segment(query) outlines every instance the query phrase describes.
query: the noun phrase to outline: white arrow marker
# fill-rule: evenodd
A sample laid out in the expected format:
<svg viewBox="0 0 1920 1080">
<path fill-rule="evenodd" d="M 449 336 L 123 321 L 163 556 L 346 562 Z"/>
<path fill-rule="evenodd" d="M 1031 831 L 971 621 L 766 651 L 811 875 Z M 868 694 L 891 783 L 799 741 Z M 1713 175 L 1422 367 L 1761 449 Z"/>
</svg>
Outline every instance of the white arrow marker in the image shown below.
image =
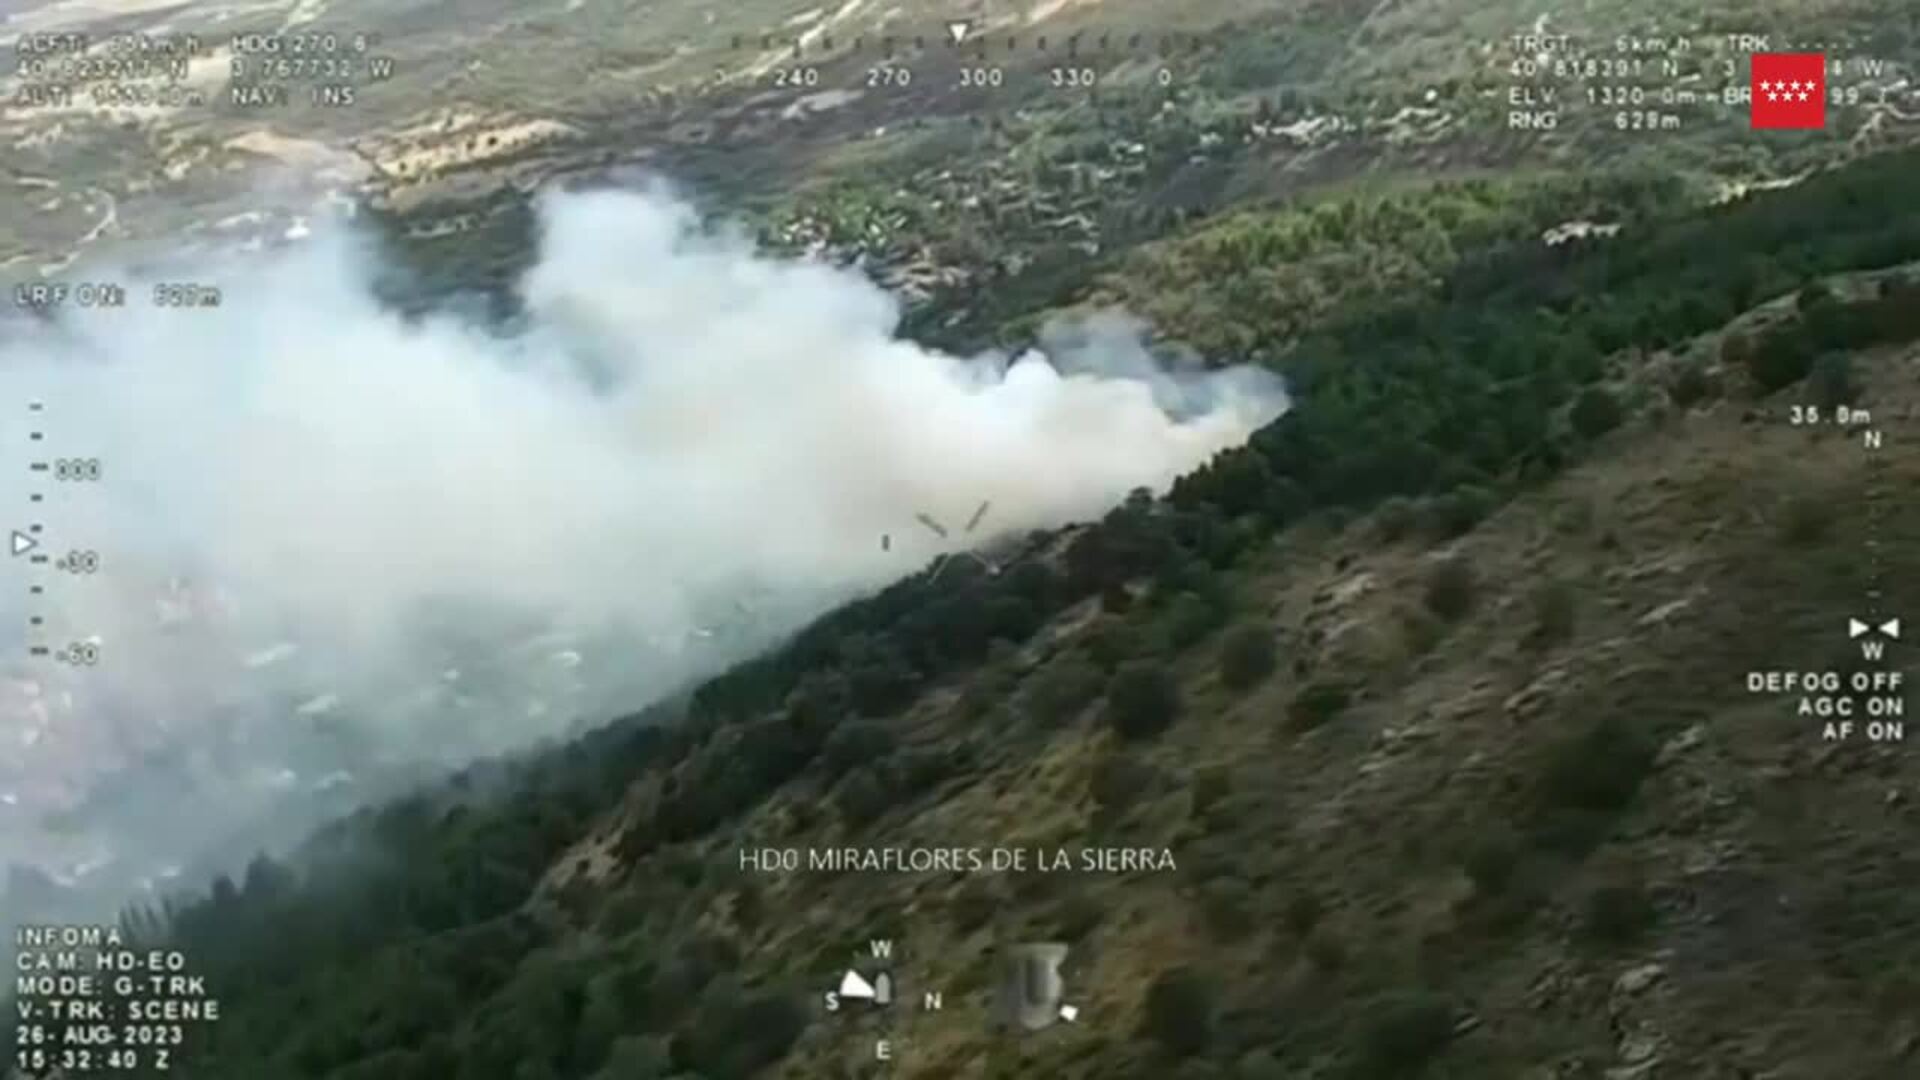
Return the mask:
<svg viewBox="0 0 1920 1080">
<path fill-rule="evenodd" d="M 969 22 L 962 20 L 955 20 L 947 23 L 947 30 L 953 45 L 960 45 L 968 34 L 970 29 Z"/>
<path fill-rule="evenodd" d="M 39 543 L 37 539 L 29 535 L 16 530 L 11 533 L 11 554 L 16 557 L 24 554 L 36 548 Z"/>
<path fill-rule="evenodd" d="M 1896 618 L 1884 622 L 1879 628 L 1881 633 L 1892 639 L 1897 640 L 1901 638 L 1901 620 Z"/>
<path fill-rule="evenodd" d="M 1851 618 L 1848 622 L 1848 632 L 1850 638 L 1858 638 L 1869 632 L 1871 628 L 1868 624 L 1856 618 Z"/>
<path fill-rule="evenodd" d="M 856 971 L 849 970 L 841 981 L 838 993 L 844 999 L 861 999 L 870 1000 L 876 997 L 876 989 Z"/>
</svg>

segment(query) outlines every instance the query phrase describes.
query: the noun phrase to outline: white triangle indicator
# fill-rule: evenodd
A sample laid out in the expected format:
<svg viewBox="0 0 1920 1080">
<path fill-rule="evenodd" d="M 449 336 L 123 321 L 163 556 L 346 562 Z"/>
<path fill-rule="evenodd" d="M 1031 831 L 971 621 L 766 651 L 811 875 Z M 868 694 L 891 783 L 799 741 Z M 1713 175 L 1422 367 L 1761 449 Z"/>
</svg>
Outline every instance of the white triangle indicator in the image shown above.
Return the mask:
<svg viewBox="0 0 1920 1080">
<path fill-rule="evenodd" d="M 948 22 L 947 27 L 948 34 L 953 44 L 957 45 L 961 44 L 968 34 L 970 29 L 969 22 L 956 20 Z"/>
<path fill-rule="evenodd" d="M 1901 620 L 1896 618 L 1884 622 L 1879 628 L 1881 633 L 1892 639 L 1898 640 L 1901 636 Z"/>
<path fill-rule="evenodd" d="M 841 981 L 838 992 L 842 999 L 873 999 L 876 995 L 876 989 L 856 971 L 849 970 Z"/>
<path fill-rule="evenodd" d="M 1849 619 L 1848 626 L 1849 638 L 1858 638 L 1869 632 L 1871 628 L 1868 624 L 1856 618 Z"/>
<path fill-rule="evenodd" d="M 16 556 L 24 554 L 38 546 L 38 540 L 31 536 L 18 531 L 13 531 L 11 535 L 11 555 Z"/>
</svg>

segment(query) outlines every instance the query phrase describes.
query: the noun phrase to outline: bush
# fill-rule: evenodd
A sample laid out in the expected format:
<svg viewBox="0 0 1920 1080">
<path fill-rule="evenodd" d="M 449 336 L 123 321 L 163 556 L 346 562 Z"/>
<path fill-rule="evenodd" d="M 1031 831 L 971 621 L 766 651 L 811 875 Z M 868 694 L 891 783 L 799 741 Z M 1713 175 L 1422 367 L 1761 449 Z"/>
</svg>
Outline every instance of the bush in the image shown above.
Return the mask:
<svg viewBox="0 0 1920 1080">
<path fill-rule="evenodd" d="M 1214 1007 L 1209 981 L 1191 969 L 1181 968 L 1160 974 L 1150 986 L 1146 996 L 1143 1023 L 1145 1033 L 1169 1052 L 1182 1057 L 1192 1056 L 1205 1050 L 1213 1035 Z"/>
<path fill-rule="evenodd" d="M 1273 672 L 1278 661 L 1274 633 L 1263 623 L 1248 623 L 1237 627 L 1227 634 L 1222 643 L 1220 658 L 1221 681 L 1230 689 L 1245 690 L 1257 685 Z"/>
<path fill-rule="evenodd" d="M 1502 835 L 1484 838 L 1475 844 L 1465 860 L 1465 872 L 1481 894 L 1490 896 L 1500 893 L 1512 879 L 1519 860 L 1519 849 L 1508 837 Z"/>
<path fill-rule="evenodd" d="M 1130 753 L 1115 753 L 1104 758 L 1095 767 L 1089 781 L 1090 793 L 1097 807 L 1110 812 L 1122 812 L 1133 805 L 1157 784 L 1158 775 L 1152 767 Z"/>
<path fill-rule="evenodd" d="M 1858 389 L 1854 381 L 1851 357 L 1845 353 L 1827 353 L 1814 362 L 1809 377 L 1809 388 L 1816 406 L 1829 416 L 1840 407 L 1853 404 L 1858 398 Z"/>
<path fill-rule="evenodd" d="M 1313 892 L 1299 892 L 1290 897 L 1284 911 L 1284 918 L 1286 925 L 1295 935 L 1303 937 L 1312 932 L 1324 914 L 1324 902 Z"/>
<path fill-rule="evenodd" d="M 1409 1075 L 1427 1064 L 1452 1041 L 1454 1026 L 1453 1010 L 1447 1001 L 1435 995 L 1420 993 L 1381 1002 L 1370 1024 L 1362 1057 L 1366 1065 L 1364 1075 L 1383 1078 Z"/>
<path fill-rule="evenodd" d="M 1738 368 L 1751 370 L 1758 348 L 1756 337 L 1750 333 L 1728 333 L 1720 340 L 1719 357 L 1722 364 L 1729 368 Z"/>
<path fill-rule="evenodd" d="M 1349 706 L 1352 696 L 1351 690 L 1343 684 L 1329 682 L 1313 682 L 1299 689 L 1289 707 L 1289 719 L 1297 730 L 1310 730 L 1337 717 Z"/>
<path fill-rule="evenodd" d="M 1398 625 L 1399 636 L 1409 655 L 1413 657 L 1421 656 L 1433 650 L 1445 639 L 1447 628 L 1446 623 L 1421 606 L 1409 604 L 1400 604 L 1395 606 L 1394 615 Z"/>
<path fill-rule="evenodd" d="M 1108 716 L 1116 732 L 1125 739 L 1151 738 L 1164 732 L 1178 719 L 1181 701 L 1178 688 L 1171 674 L 1165 666 L 1148 662 L 1133 662 L 1123 666 L 1109 683 L 1107 695 Z"/>
<path fill-rule="evenodd" d="M 1442 540 L 1455 539 L 1473 530 L 1489 515 L 1497 504 L 1495 496 L 1485 488 L 1477 485 L 1467 484 L 1447 494 L 1428 500 L 1424 507 L 1426 531 L 1435 538 Z"/>
<path fill-rule="evenodd" d="M 744 1080 L 786 1055 L 808 1025 L 807 1009 L 793 996 L 772 990 L 749 991 L 732 975 L 717 979 L 705 992 L 693 1017 L 670 1039 L 669 1048 L 676 1066 L 719 1080 Z"/>
<path fill-rule="evenodd" d="M 1824 281 L 1816 280 L 1807 283 L 1796 293 L 1795 304 L 1796 310 L 1803 315 L 1824 305 L 1836 302 L 1836 296 Z"/>
<path fill-rule="evenodd" d="M 1417 509 L 1414 503 L 1404 496 L 1393 496 L 1384 501 L 1376 511 L 1375 520 L 1376 533 L 1382 541 L 1392 543 L 1405 537 L 1418 522 Z"/>
<path fill-rule="evenodd" d="M 1086 891 L 1075 891 L 1057 902 L 1046 919 L 1053 939 L 1069 943 L 1081 941 L 1100 925 L 1107 913 L 1105 906 Z"/>
<path fill-rule="evenodd" d="M 661 1080 L 672 1075 L 673 1069 L 665 1038 L 656 1036 L 628 1036 L 615 1042 L 595 1080 Z"/>
<path fill-rule="evenodd" d="M 1711 397 L 1715 392 L 1714 383 L 1701 364 L 1688 362 L 1677 370 L 1667 387 L 1668 399 L 1678 408 L 1685 409 Z"/>
<path fill-rule="evenodd" d="M 1576 737 L 1564 741 L 1551 752 L 1544 778 L 1545 794 L 1551 804 L 1569 808 L 1605 812 L 1622 810 L 1632 799 L 1652 765 L 1656 754 L 1650 742 L 1628 727 L 1625 722 L 1609 716 Z"/>
<path fill-rule="evenodd" d="M 955 893 L 950 912 L 955 929 L 964 934 L 977 930 L 989 923 L 1004 902 L 987 878 L 968 877 Z"/>
<path fill-rule="evenodd" d="M 845 821 L 855 827 L 866 825 L 881 816 L 894 802 L 893 792 L 880 772 L 869 766 L 863 766 L 851 772 L 841 780 L 835 791 L 835 803 Z"/>
<path fill-rule="evenodd" d="M 1305 942 L 1305 951 L 1308 961 L 1315 969 L 1324 973 L 1336 972 L 1346 965 L 1347 949 L 1345 943 L 1329 929 L 1322 928 L 1314 931 Z"/>
<path fill-rule="evenodd" d="M 1792 497 L 1784 508 L 1780 524 L 1781 538 L 1784 543 L 1795 547 L 1812 545 L 1825 538 L 1830 531 L 1833 513 L 1833 509 L 1828 500 L 1817 493 L 1803 492 Z"/>
<path fill-rule="evenodd" d="M 1579 858 L 1605 839 L 1614 816 L 1630 804 L 1655 761 L 1655 749 L 1645 737 L 1611 716 L 1576 737 L 1564 741 L 1550 751 L 1541 781 L 1539 816 L 1534 829 L 1533 843 L 1568 857 Z"/>
<path fill-rule="evenodd" d="M 1533 597 L 1533 625 L 1528 636 L 1528 644 L 1536 648 L 1548 648 L 1564 643 L 1573 635 L 1576 619 L 1577 593 L 1568 582 L 1556 580 L 1542 584 Z"/>
<path fill-rule="evenodd" d="M 1256 1050 L 1247 1053 L 1235 1065 L 1232 1075 L 1235 1080 L 1286 1080 L 1291 1074 L 1270 1051 Z"/>
<path fill-rule="evenodd" d="M 1200 901 L 1203 917 L 1210 932 L 1221 942 L 1236 942 L 1245 939 L 1256 928 L 1251 891 L 1244 882 L 1229 877 L 1207 882 L 1200 890 Z"/>
<path fill-rule="evenodd" d="M 1088 631 L 1086 638 L 1087 654 L 1102 671 L 1111 672 L 1142 654 L 1145 650 L 1141 637 L 1132 623 L 1118 619 L 1103 619 Z"/>
<path fill-rule="evenodd" d="M 1577 397 L 1570 411 L 1569 419 L 1574 431 L 1584 439 L 1595 439 L 1617 428 L 1624 420 L 1624 410 L 1615 395 L 1605 387 L 1593 386 L 1586 389 Z"/>
<path fill-rule="evenodd" d="M 1652 900 L 1644 888 L 1636 884 L 1613 884 L 1597 888 L 1587 899 L 1583 926 L 1588 937 L 1597 942 L 1613 945 L 1630 944 L 1650 930 L 1657 917 Z"/>
<path fill-rule="evenodd" d="M 822 764 L 830 778 L 838 778 L 857 766 L 866 765 L 883 759 L 894 750 L 896 741 L 890 730 L 882 724 L 871 721 L 850 718 L 837 725 L 828 736 L 822 750 Z"/>
<path fill-rule="evenodd" d="M 1194 592 L 1183 592 L 1172 601 L 1163 624 L 1163 636 L 1169 652 L 1181 652 L 1203 641 L 1220 627 L 1227 615 L 1224 604 L 1207 600 Z"/>
<path fill-rule="evenodd" d="M 1457 621 L 1465 616 L 1473 606 L 1476 590 L 1476 579 L 1470 564 L 1462 558 L 1454 557 L 1443 561 L 1430 571 L 1427 578 L 1424 598 L 1427 609 L 1440 618 L 1449 622 Z"/>
<path fill-rule="evenodd" d="M 1063 722 L 1075 716 L 1100 694 L 1102 687 L 1102 672 L 1088 660 L 1074 657 L 1055 661 L 1036 675 L 1026 695 L 1033 715 L 1044 723 L 1053 724 Z"/>
<path fill-rule="evenodd" d="M 1225 766 L 1212 766 L 1195 771 L 1189 786 L 1192 809 L 1196 815 L 1203 815 L 1220 806 L 1233 792 L 1232 772 Z"/>
<path fill-rule="evenodd" d="M 1754 346 L 1746 358 L 1746 367 L 1762 393 L 1770 394 L 1800 381 L 1810 373 L 1816 351 L 1810 335 L 1803 325 L 1796 323 L 1769 333 Z"/>
</svg>

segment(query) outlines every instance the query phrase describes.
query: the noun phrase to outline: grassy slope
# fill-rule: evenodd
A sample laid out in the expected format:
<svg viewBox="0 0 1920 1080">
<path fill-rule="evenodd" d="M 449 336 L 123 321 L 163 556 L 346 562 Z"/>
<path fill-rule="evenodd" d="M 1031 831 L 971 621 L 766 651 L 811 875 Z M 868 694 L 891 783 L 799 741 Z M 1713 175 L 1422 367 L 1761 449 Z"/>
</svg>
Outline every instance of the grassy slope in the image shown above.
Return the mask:
<svg viewBox="0 0 1920 1080">
<path fill-rule="evenodd" d="M 747 975 L 828 986 L 847 949 L 875 929 L 901 933 L 915 985 L 945 988 L 948 1011 L 903 1026 L 906 1077 L 1167 1075 L 1129 1035 L 1155 973 L 1194 964 L 1223 986 L 1218 1039 L 1288 1047 L 1290 1061 L 1348 1060 L 1374 1043 L 1386 1000 L 1425 987 L 1455 1010 L 1465 1036 L 1433 1069 L 1437 1077 L 1535 1076 L 1552 1063 L 1621 1066 L 1641 1039 L 1677 1076 L 1733 1076 L 1738 1065 L 1783 1077 L 1892 1076 L 1905 1028 L 1887 1025 L 1914 1002 L 1912 930 L 1920 909 L 1900 884 L 1915 868 L 1895 837 L 1911 825 L 1912 755 L 1899 747 L 1823 746 L 1814 724 L 1742 689 L 1746 669 L 1823 665 L 1844 650 L 1842 618 L 1859 592 L 1866 472 L 1855 440 L 1747 418 L 1741 404 L 1726 400 L 1625 433 L 1592 462 L 1511 506 L 1449 550 L 1370 539 L 1369 525 L 1289 535 L 1235 585 L 1240 608 L 1278 632 L 1289 670 L 1242 696 L 1219 685 L 1211 640 L 1178 661 L 1188 718 L 1138 758 L 1154 778 L 1116 821 L 1099 821 L 1089 784 L 1117 748 L 1096 707 L 1059 727 L 1023 715 L 1021 688 L 1080 652 L 1094 618 L 1067 618 L 1038 656 L 1010 657 L 978 676 L 1010 694 L 978 715 L 937 693 L 902 721 L 904 742 L 946 750 L 964 739 L 982 756 L 980 769 L 850 835 L 834 824 L 792 827 L 804 789 L 675 858 L 700 863 L 714 886 L 740 846 L 871 845 L 1171 845 L 1182 870 L 1130 878 L 1040 875 L 973 879 L 810 875 L 757 881 L 758 905 L 779 915 L 743 928 L 716 901 L 708 917 L 742 939 Z M 1659 761 L 1592 851 L 1554 839 L 1535 795 L 1572 740 L 1611 717 L 1657 748 Z M 994 942 L 1056 936 L 1082 932 L 1074 989 L 1091 1022 L 1010 1048 L 985 1036 L 986 956 Z M 1482 581 L 1471 614 L 1446 630 L 1421 611 L 1423 582 L 1443 555 L 1462 557 Z M 1646 937 L 1613 944 L 1583 928 L 1596 891 L 1625 883 L 1657 911 Z M 1307 733 L 1286 722 L 1289 703 L 1307 681 L 1362 680 L 1364 696 L 1339 719 Z M 1882 537 L 1895 558 L 1889 611 L 1913 608 L 1920 516 L 1894 499 Z M 842 1018 L 825 1018 L 804 1039 L 781 1076 L 828 1077 L 860 1044 Z M 1572 635 L 1543 651 L 1530 643 L 1542 585 L 1569 581 L 1576 614 Z M 1875 359 L 1876 407 L 1917 405 L 1910 352 Z M 1920 482 L 1914 431 L 1890 454 L 1885 493 Z M 1644 991 L 1615 988 L 1623 972 L 1653 963 L 1661 975 Z M 1503 885 L 1468 873 L 1503 850 L 1513 866 Z M 1816 540 L 1794 530 L 1811 498 L 1829 520 Z M 1287 915 L 1306 895 L 1325 911 L 1310 929 Z M 655 880 L 665 867 L 644 862 L 628 881 Z"/>
</svg>

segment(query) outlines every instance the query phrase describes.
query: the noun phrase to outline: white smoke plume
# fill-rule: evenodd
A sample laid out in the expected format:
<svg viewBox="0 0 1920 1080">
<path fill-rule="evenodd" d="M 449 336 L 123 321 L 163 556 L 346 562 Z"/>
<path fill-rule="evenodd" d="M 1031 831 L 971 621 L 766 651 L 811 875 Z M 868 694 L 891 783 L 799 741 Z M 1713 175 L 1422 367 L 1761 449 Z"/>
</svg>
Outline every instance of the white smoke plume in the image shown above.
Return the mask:
<svg viewBox="0 0 1920 1080">
<path fill-rule="evenodd" d="M 260 820 L 319 791 L 361 791 L 372 773 L 508 750 L 645 702 L 767 645 L 832 604 L 918 569 L 939 552 L 1098 515 L 1138 486 L 1160 489 L 1277 416 L 1288 404 L 1279 380 L 1259 370 L 1170 370 L 1148 353 L 1138 324 L 1111 314 L 1057 327 L 1027 356 L 952 357 L 896 337 L 897 302 L 854 271 L 757 255 L 741 237 L 704 228 L 690 206 L 657 191 L 556 193 L 542 200 L 539 260 L 521 282 L 526 317 L 507 327 L 446 313 L 408 319 L 379 303 L 370 284 L 382 268 L 366 239 L 341 226 L 275 251 L 205 257 L 184 276 L 220 286 L 219 308 L 169 311 L 146 303 L 150 281 L 127 272 L 128 306 L 0 327 L 0 402 L 43 401 L 44 413 L 5 421 L 10 453 L 101 459 L 100 483 L 56 484 L 14 468 L 0 484 L 0 503 L 23 515 L 29 491 L 43 490 L 44 551 L 97 550 L 102 568 L 90 576 L 39 571 L 48 644 L 98 637 L 97 667 L 15 666 L 0 708 L 0 860 L 95 857 L 182 862 L 217 845 L 239 820 Z M 0 603 L 0 637 L 25 625 L 27 568 L 18 560 Z M 79 799 L 89 778 L 124 764 L 118 786 L 50 825 L 46 809 Z M 983 502 L 991 509 L 973 534 L 962 528 Z M 296 831 L 315 810 L 286 811 Z"/>
</svg>

